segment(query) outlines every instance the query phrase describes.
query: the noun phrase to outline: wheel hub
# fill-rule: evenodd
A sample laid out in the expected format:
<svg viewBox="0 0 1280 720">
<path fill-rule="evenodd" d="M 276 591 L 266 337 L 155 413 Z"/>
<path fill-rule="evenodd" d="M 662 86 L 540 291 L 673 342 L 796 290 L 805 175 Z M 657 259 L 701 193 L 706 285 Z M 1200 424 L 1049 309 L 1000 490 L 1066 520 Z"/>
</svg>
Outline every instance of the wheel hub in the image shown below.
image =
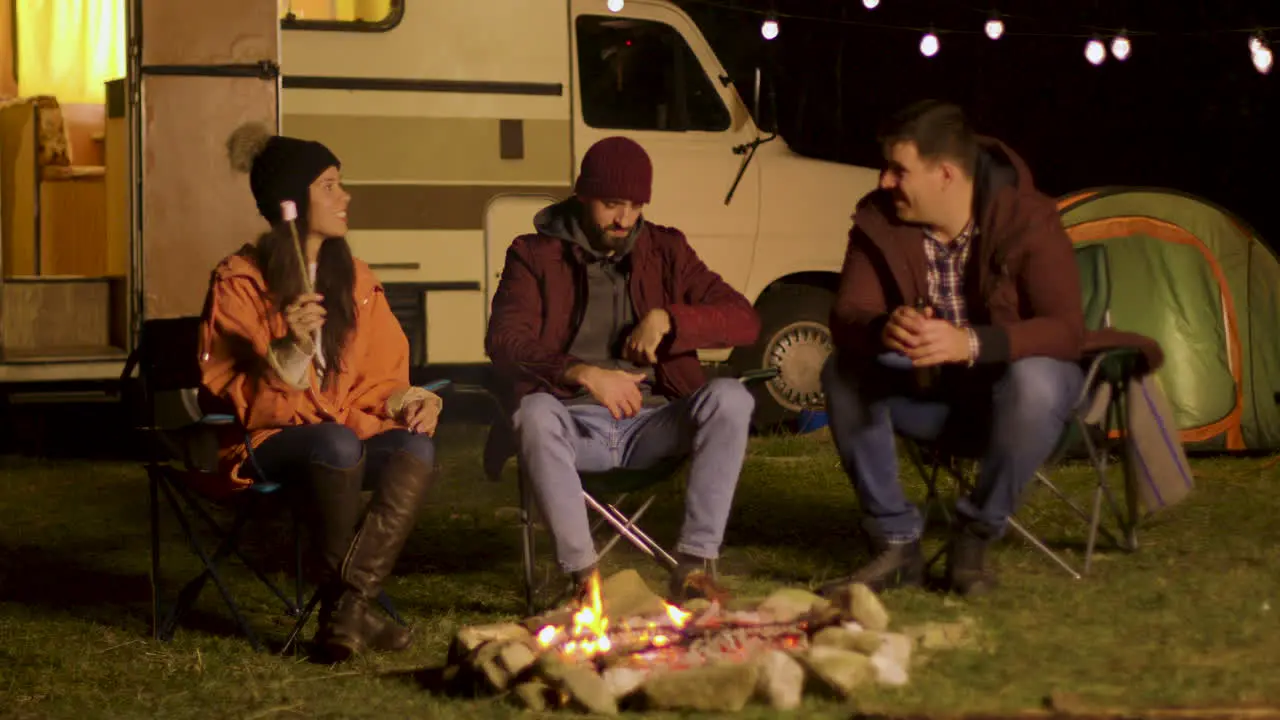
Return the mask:
<svg viewBox="0 0 1280 720">
<path fill-rule="evenodd" d="M 829 330 L 824 324 L 808 321 L 801 321 L 782 327 L 770 340 L 766 347 L 764 366 L 778 370 L 779 375 L 767 384 L 768 390 L 778 403 L 789 411 L 796 412 L 805 408 L 821 407 L 824 402 L 820 379 L 821 369 L 834 348 Z"/>
</svg>

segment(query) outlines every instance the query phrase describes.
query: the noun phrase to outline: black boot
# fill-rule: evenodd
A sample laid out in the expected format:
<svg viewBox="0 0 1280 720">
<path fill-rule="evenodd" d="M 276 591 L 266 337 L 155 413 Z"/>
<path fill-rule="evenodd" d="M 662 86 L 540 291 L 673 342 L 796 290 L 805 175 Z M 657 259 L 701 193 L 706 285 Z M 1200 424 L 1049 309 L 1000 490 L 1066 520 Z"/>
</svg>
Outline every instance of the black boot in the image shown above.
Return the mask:
<svg viewBox="0 0 1280 720">
<path fill-rule="evenodd" d="M 925 570 L 919 540 L 902 543 L 893 543 L 874 537 L 870 541 L 873 558 L 850 576 L 827 584 L 818 591 L 820 595 L 826 596 L 842 592 L 851 584 L 860 583 L 877 593 L 890 589 L 909 586 L 923 585 Z"/>
<path fill-rule="evenodd" d="M 693 599 L 705 599 L 723 603 L 728 601 L 729 593 L 719 584 L 716 561 L 692 556 L 677 552 L 677 565 L 672 571 L 670 579 L 668 597 L 669 602 L 679 605 Z"/>
<path fill-rule="evenodd" d="M 342 591 L 334 609 L 331 631 L 325 639 L 324 648 L 335 663 L 367 650 L 399 650 L 408 647 L 411 641 L 408 631 L 369 611 L 382 591 L 382 583 L 390 573 L 414 525 L 435 470 L 410 453 L 399 450 L 388 460 L 385 471 L 370 502 L 362 524 L 346 556 L 341 573 Z"/>
<path fill-rule="evenodd" d="M 996 575 L 985 568 L 986 551 L 994 540 L 994 535 L 988 527 L 971 522 L 961 526 L 952 539 L 947 553 L 946 576 L 948 587 L 961 596 L 978 596 L 984 594 L 998 586 Z"/>
</svg>

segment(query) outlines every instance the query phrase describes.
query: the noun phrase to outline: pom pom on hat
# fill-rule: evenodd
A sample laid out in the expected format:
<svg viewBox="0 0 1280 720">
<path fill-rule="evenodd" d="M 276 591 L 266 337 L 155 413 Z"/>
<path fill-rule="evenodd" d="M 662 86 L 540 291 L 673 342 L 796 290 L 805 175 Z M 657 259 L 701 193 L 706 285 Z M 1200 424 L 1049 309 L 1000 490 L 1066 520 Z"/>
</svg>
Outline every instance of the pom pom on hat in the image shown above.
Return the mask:
<svg viewBox="0 0 1280 720">
<path fill-rule="evenodd" d="M 249 173 L 250 187 L 260 213 L 272 226 L 282 221 L 282 203 L 292 202 L 296 208 L 297 217 L 306 219 L 311 184 L 330 167 L 341 167 L 340 160 L 325 146 L 318 142 L 273 134 L 265 124 L 256 121 L 243 124 L 232 133 L 227 142 L 228 153 L 233 169 Z"/>
</svg>

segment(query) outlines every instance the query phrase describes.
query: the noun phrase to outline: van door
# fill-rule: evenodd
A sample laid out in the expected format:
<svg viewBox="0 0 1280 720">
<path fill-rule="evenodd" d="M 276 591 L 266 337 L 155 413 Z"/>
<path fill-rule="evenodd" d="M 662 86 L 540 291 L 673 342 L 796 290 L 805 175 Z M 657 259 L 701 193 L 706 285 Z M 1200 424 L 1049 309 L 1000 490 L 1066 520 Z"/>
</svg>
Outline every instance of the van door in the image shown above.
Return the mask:
<svg viewBox="0 0 1280 720">
<path fill-rule="evenodd" d="M 575 77 L 574 155 L 578 167 L 589 146 L 607 136 L 622 135 L 636 140 L 648 151 L 654 166 L 653 198 L 643 214 L 652 222 L 681 229 L 704 262 L 740 291 L 748 279 L 754 251 L 759 209 L 759 162 L 749 165 L 728 206 L 724 201 L 744 159 L 734 149 L 756 138 L 756 130 L 745 107 L 707 43 L 689 18 L 671 6 L 637 2 L 627 3 L 621 13 L 609 13 L 599 0 L 573 0 L 573 62 Z"/>
<path fill-rule="evenodd" d="M 175 3 L 168 0 L 133 0 L 130 5 L 130 111 L 135 207 L 133 264 L 135 320 L 196 315 L 200 314 L 211 271 L 219 261 L 268 227 L 257 213 L 246 175 L 231 169 L 226 140 L 245 121 L 261 121 L 274 131 L 278 126 L 278 24 L 276 3 L 259 0 L 222 0 L 206 3 Z"/>
</svg>

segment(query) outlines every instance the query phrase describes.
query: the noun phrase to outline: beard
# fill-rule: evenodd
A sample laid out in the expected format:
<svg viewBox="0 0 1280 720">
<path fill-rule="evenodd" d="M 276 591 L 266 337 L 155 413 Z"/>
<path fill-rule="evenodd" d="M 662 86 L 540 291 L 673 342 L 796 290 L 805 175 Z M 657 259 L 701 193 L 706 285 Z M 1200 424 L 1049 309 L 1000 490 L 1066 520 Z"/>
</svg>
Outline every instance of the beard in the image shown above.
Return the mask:
<svg viewBox="0 0 1280 720">
<path fill-rule="evenodd" d="M 605 227 L 598 226 L 593 221 L 588 220 L 585 228 L 592 245 L 602 250 L 614 252 L 624 249 L 634 227 L 623 227 L 615 223 Z"/>
</svg>

